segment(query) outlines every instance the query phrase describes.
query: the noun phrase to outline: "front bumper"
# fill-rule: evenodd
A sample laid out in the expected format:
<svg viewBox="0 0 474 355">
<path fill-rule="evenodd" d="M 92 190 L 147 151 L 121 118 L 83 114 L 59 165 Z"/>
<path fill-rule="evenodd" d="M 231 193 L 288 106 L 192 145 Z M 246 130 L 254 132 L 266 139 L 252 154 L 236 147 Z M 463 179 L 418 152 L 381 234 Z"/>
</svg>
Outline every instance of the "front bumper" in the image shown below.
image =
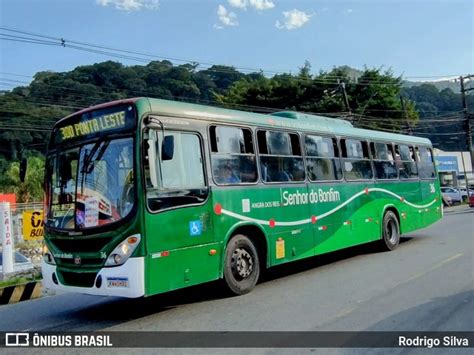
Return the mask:
<svg viewBox="0 0 474 355">
<path fill-rule="evenodd" d="M 100 288 L 96 287 L 96 283 L 91 287 L 80 287 L 63 285 L 56 274 L 57 285 L 53 280 L 53 274 L 57 273 L 57 266 L 48 264 L 43 261 L 42 265 L 43 285 L 45 289 L 56 291 L 80 293 L 93 295 L 125 297 L 130 298 L 137 298 L 145 295 L 145 264 L 144 257 L 131 258 L 123 265 L 115 267 L 105 267 L 100 270 L 96 277 L 96 281 L 101 275 L 102 281 Z"/>
</svg>

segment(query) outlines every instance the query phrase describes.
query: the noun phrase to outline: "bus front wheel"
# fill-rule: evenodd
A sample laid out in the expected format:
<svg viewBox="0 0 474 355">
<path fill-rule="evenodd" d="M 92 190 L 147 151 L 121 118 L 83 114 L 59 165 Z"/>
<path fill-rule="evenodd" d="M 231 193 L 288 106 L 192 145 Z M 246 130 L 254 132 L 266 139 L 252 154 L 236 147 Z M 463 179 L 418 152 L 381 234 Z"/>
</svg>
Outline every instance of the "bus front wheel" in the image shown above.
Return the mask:
<svg viewBox="0 0 474 355">
<path fill-rule="evenodd" d="M 396 249 L 398 247 L 400 240 L 400 229 L 398 219 L 395 213 L 389 210 L 385 214 L 383 219 L 382 230 L 382 249 L 389 251 Z"/>
<path fill-rule="evenodd" d="M 224 279 L 228 288 L 233 294 L 240 295 L 250 292 L 255 286 L 258 280 L 260 272 L 260 264 L 256 247 L 250 239 L 246 236 L 241 234 L 237 234 L 231 238 L 227 246 L 225 257 L 224 270 Z"/>
</svg>

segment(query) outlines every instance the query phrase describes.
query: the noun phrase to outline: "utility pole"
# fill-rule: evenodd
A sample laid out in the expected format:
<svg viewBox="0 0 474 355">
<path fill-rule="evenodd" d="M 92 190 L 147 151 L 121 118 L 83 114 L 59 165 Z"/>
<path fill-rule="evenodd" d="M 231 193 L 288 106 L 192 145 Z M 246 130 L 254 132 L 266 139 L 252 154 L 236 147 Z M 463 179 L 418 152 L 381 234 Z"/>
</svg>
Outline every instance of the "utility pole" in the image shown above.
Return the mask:
<svg viewBox="0 0 474 355">
<path fill-rule="evenodd" d="M 472 145 L 472 127 L 470 119 L 470 115 L 468 111 L 466 96 L 466 92 L 474 89 L 474 88 L 465 89 L 464 82 L 465 79 L 469 79 L 474 78 L 474 75 L 467 75 L 466 77 L 460 76 L 460 81 L 461 91 L 463 110 L 465 121 L 464 127 L 466 131 L 467 146 L 470 154 L 471 162 L 471 173 L 474 173 L 474 153 Z"/>
<path fill-rule="evenodd" d="M 345 83 L 339 79 L 337 79 L 337 81 L 340 86 L 342 90 L 345 106 L 349 114 L 349 117 L 352 118 L 352 114 L 347 95 Z"/>
<path fill-rule="evenodd" d="M 405 115 L 407 131 L 409 135 L 413 135 L 413 133 L 411 125 L 409 121 L 408 113 L 405 104 L 405 102 L 402 96 L 400 94 L 400 98 L 401 106 L 403 110 Z"/>
</svg>

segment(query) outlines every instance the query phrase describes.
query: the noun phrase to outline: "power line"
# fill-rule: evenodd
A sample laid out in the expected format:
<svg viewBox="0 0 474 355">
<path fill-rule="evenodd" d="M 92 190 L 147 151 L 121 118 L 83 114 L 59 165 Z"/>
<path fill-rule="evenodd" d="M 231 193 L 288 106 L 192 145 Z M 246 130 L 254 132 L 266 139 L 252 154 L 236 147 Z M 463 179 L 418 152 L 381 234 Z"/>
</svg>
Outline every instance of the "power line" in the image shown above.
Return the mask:
<svg viewBox="0 0 474 355">
<path fill-rule="evenodd" d="M 416 133 L 419 135 L 440 136 L 462 136 L 466 134 L 465 132 L 458 132 L 440 133 L 433 133 L 421 132 Z"/>
<path fill-rule="evenodd" d="M 14 73 L 4 72 L 0 71 L 0 74 L 8 75 L 12 76 L 25 77 L 29 78 L 33 78 L 34 77 L 30 75 L 20 74 Z"/>
<path fill-rule="evenodd" d="M 106 51 L 100 50 L 101 48 L 108 49 L 112 49 L 108 47 L 93 45 L 82 42 L 72 41 L 67 41 L 71 43 L 77 43 L 92 46 L 99 49 L 84 48 L 83 46 L 68 45 L 70 48 L 89 51 L 93 51 L 95 53 L 110 55 L 111 53 Z M 224 104 L 224 106 L 239 107 L 244 107 L 260 111 L 273 112 L 279 110 L 284 110 L 287 108 L 271 108 L 267 107 L 233 104 Z M 359 83 L 346 83 L 349 85 L 373 85 L 378 84 L 382 85 L 387 85 L 390 83 L 383 82 L 376 80 L 365 79 Z M 341 76 L 324 75 L 319 79 L 304 79 L 306 80 L 315 83 L 319 82 L 328 85 L 335 85 L 335 83 L 327 82 L 326 78 L 337 78 Z M 80 106 L 73 106 L 73 104 L 67 105 L 59 105 L 55 104 L 51 101 L 47 101 L 45 102 L 36 102 L 33 104 L 45 105 L 59 107 L 80 109 Z M 66 39 L 50 37 L 36 34 L 31 34 L 34 36 L 61 41 L 61 44 L 55 42 L 55 45 L 60 45 L 66 47 Z M 211 102 L 215 105 L 218 102 L 199 99 L 194 99 L 186 97 L 186 101 L 206 102 L 204 101 Z M 385 125 L 387 125 L 387 118 L 372 118 L 375 122 L 383 120 Z M 6 35 L 12 38 L 25 40 L 30 38 L 10 35 Z M 106 93 L 94 93 L 96 98 L 103 98 L 96 95 L 106 95 Z M 120 55 L 123 57 L 127 57 L 127 59 L 138 59 L 135 57 L 126 56 Z M 10 30 L 16 32 L 30 34 L 32 33 L 29 33 L 16 30 Z M 75 95 L 84 99 L 87 97 L 80 95 Z M 292 78 L 295 80 L 303 80 L 303 78 Z M 396 85 L 401 85 L 397 82 L 389 84 Z M 67 104 L 70 104 L 65 99 L 61 99 Z M 172 96 L 177 100 L 181 97 Z M 132 51 L 126 51 L 130 53 L 137 53 Z M 389 119 L 392 121 L 396 121 L 398 119 Z M 67 90 L 72 91 L 70 88 L 64 88 Z M 138 60 L 144 61 L 143 57 Z M 142 53 L 138 53 L 140 55 L 145 55 Z M 329 114 L 327 113 L 319 113 L 322 114 Z M 42 41 L 46 43 L 49 41 Z M 38 41 L 36 38 L 34 41 Z M 394 79 L 396 82 L 398 79 Z"/>
<path fill-rule="evenodd" d="M 48 43 L 44 41 L 38 41 L 33 39 L 31 40 L 26 40 L 16 39 L 10 38 L 0 37 L 0 40 L 3 40 L 16 42 L 34 44 L 51 45 L 56 46 L 57 44 L 52 43 Z M 1 37 L 1 33 L 0 35 Z"/>
<path fill-rule="evenodd" d="M 443 124 L 443 123 L 432 125 L 431 125 L 428 127 L 413 127 L 412 130 L 417 131 L 426 131 L 433 128 L 447 127 L 457 125 L 460 123 L 458 122 L 448 122 Z"/>
<path fill-rule="evenodd" d="M 40 125 L 24 124 L 20 125 L 8 124 L 0 124 L 0 130 L 28 131 L 29 132 L 33 131 L 46 132 L 50 132 L 53 128 Z M 406 134 L 407 132 L 403 130 L 400 126 L 386 127 L 374 127 L 363 123 L 359 125 L 358 124 L 359 128 L 383 131 L 394 133 L 399 133 Z M 423 132 L 416 132 L 416 135 L 441 136 L 458 136 L 466 134 L 462 132 L 437 133 Z"/>
<path fill-rule="evenodd" d="M 260 106 L 253 106 L 238 104 L 227 104 L 228 106 L 239 107 L 244 107 L 252 109 L 256 109 L 260 111 L 266 107 Z M 215 105 L 217 103 L 214 101 L 205 100 L 196 98 L 194 99 L 188 97 L 182 98 L 189 101 L 192 100 L 196 102 L 205 102 L 203 103 L 209 102 Z M 374 109 L 370 109 L 370 111 L 377 111 L 381 112 L 385 111 L 390 112 L 397 112 L 403 110 L 390 110 Z M 62 88 L 69 91 L 74 91 L 73 89 L 51 85 L 52 84 L 40 83 L 43 85 L 48 85 L 52 87 Z M 139 95 L 151 96 L 156 96 L 149 92 L 143 91 L 139 91 Z M 28 84 L 28 82 L 11 79 L 3 79 L 8 80 L 15 82 L 23 83 Z M 107 95 L 104 93 L 94 93 L 95 97 L 102 99 L 102 97 L 96 95 Z M 5 73 L 12 75 L 30 77 L 25 75 L 9 73 Z M 276 110 L 273 108 L 267 108 L 270 113 Z M 98 89 L 103 90 L 104 86 L 96 86 Z M 134 92 L 131 90 L 127 90 L 127 92 Z M 172 98 L 181 98 L 175 96 Z M 116 90 L 115 86 L 112 90 Z M 436 112 L 443 112 L 441 111 L 433 111 Z M 451 111 L 444 111 L 447 112 L 453 112 Z M 83 98 L 85 96 L 79 96 Z M 89 94 L 88 98 L 91 96 Z"/>
<path fill-rule="evenodd" d="M 16 36 L 24 39 L 25 38 L 34 41 L 40 41 L 40 44 L 47 44 L 81 50 L 99 54 L 117 57 L 117 58 L 148 62 L 150 58 L 161 59 L 178 62 L 188 63 L 197 67 L 208 66 L 223 66 L 219 64 L 203 61 L 183 59 L 129 50 L 111 47 L 112 46 L 101 45 L 56 37 L 25 31 L 4 26 L 0 26 L 0 30 L 32 36 L 28 37 Z M 276 74 L 274 75 L 285 74 L 292 71 L 285 72 L 281 71 L 256 69 L 254 68 L 238 67 L 230 66 L 235 70 L 258 73 L 258 72 Z M 407 76 L 406 79 L 413 78 L 442 78 L 452 75 L 444 75 L 440 76 L 422 76 L 411 77 Z M 343 76 L 327 74 L 322 78 L 343 79 L 348 79 Z M 362 83 L 348 83 L 346 84 L 370 85 L 369 81 L 373 84 L 378 83 L 375 81 L 366 80 Z M 211 69 L 209 68 L 206 70 L 221 72 L 229 72 L 229 70 L 224 70 L 215 68 Z M 391 83 L 391 85 L 400 85 L 400 83 Z M 379 84 L 388 85 L 386 81 Z M 42 40 L 35 39 L 35 37 L 42 38 Z M 12 37 L 12 35 L 3 34 L 3 35 Z M 394 80 L 402 80 L 401 77 Z M 302 77 L 297 79 L 303 80 Z M 125 53 L 125 55 L 117 53 Z M 306 79 L 310 81 L 313 79 Z"/>
<path fill-rule="evenodd" d="M 403 119 L 399 119 L 380 117 L 361 117 L 361 123 L 364 123 L 369 126 L 373 124 L 377 126 L 393 127 L 398 129 L 400 126 L 398 122 L 402 123 L 406 121 Z M 51 100 L 34 101 L 30 100 L 23 100 L 24 102 L 32 104 L 37 105 L 52 107 L 68 108 L 79 109 L 85 108 L 87 106 L 75 106 L 66 101 L 66 105 L 60 105 Z M 436 119 L 426 120 L 420 120 L 414 124 L 426 124 L 434 122 L 439 122 L 443 125 L 456 123 L 462 121 L 462 119 L 458 119 L 454 117 L 450 120 L 445 119 L 441 120 Z M 285 108 L 267 108 L 272 112 L 283 110 Z M 325 112 L 323 113 L 317 113 L 321 115 L 338 114 L 339 117 L 342 113 L 337 113 Z M 254 107 L 261 110 L 266 108 L 258 107 Z M 422 128 L 416 127 L 417 131 Z M 18 113 L 28 113 L 23 111 Z M 379 128 L 377 127 L 372 127 L 373 128 Z"/>
<path fill-rule="evenodd" d="M 286 108 L 278 108 L 259 106 L 236 104 L 225 104 L 234 107 L 261 111 L 274 112 L 278 110 L 283 110 Z M 77 97 L 84 99 L 84 100 L 92 98 L 97 99 L 92 102 L 93 103 L 100 99 L 107 99 L 106 95 L 110 95 L 110 93 L 100 92 L 96 92 L 87 96 L 74 94 Z M 204 99 L 174 96 L 174 98 L 203 103 L 217 104 L 217 102 Z M 79 90 L 67 87 L 49 84 L 43 82 L 38 83 L 38 84 L 65 90 L 72 92 L 79 92 Z M 125 90 L 128 92 L 135 93 L 139 95 L 151 96 L 155 96 L 153 92 L 143 91 Z M 11 81 L 9 82 L 24 84 L 28 84 L 28 82 L 20 80 L 6 78 L 2 80 L 0 77 L 0 80 Z M 117 87 L 99 86 L 93 86 L 103 91 L 104 89 L 117 90 Z M 380 120 L 385 120 L 389 118 L 382 117 L 364 116 L 369 119 Z M 63 103 L 69 104 L 74 108 L 78 106 L 72 106 L 74 103 L 67 102 L 65 99 L 61 99 Z M 386 110 L 378 109 L 377 111 L 381 112 L 385 111 L 390 112 L 400 111 L 398 110 Z M 422 119 L 418 122 L 434 122 L 435 120 Z M 20 74 L 6 73 L 12 75 L 29 77 L 29 76 Z M 401 121 L 405 121 L 405 119 L 400 119 L 390 118 L 393 121 L 397 120 Z M 323 112 L 321 113 L 314 113 L 317 114 L 328 114 L 328 112 Z M 435 117 L 445 117 L 440 115 Z M 40 96 L 42 95 L 35 94 L 35 96 Z M 370 111 L 376 111 L 371 109 Z M 450 110 L 445 112 L 451 112 Z"/>
<path fill-rule="evenodd" d="M 262 111 L 273 112 L 281 110 L 284 110 L 284 108 L 274 108 L 261 106 L 247 105 L 241 104 L 228 103 L 220 106 L 229 106 Z M 212 104 L 216 105 L 219 102 L 203 99 L 197 98 L 185 97 L 173 95 L 173 99 L 180 99 L 197 102 L 199 103 Z M 106 96 L 112 93 L 101 92 L 97 92 L 86 96 L 82 95 L 76 95 L 84 99 L 92 97 L 98 99 L 107 99 Z M 126 92 L 137 94 L 140 96 L 156 97 L 156 94 L 148 91 L 141 91 L 131 90 L 127 89 Z M 38 84 L 47 86 L 70 91 L 74 92 L 79 92 L 79 90 L 71 88 L 60 86 L 48 84 L 42 82 Z M 117 87 L 102 86 L 98 86 L 91 84 L 87 84 L 93 86 L 101 90 L 106 89 L 117 91 Z M 2 79 L 7 80 L 14 82 L 27 84 L 28 82 L 11 79 Z M 35 96 L 40 96 L 42 95 L 35 94 Z"/>
<path fill-rule="evenodd" d="M 49 133 L 52 131 L 50 130 L 46 130 L 30 129 L 12 128 L 1 128 L 0 126 L 0 131 L 15 131 L 32 132 L 45 133 Z M 9 148 L 7 151 L 11 152 L 11 150 Z"/>
</svg>

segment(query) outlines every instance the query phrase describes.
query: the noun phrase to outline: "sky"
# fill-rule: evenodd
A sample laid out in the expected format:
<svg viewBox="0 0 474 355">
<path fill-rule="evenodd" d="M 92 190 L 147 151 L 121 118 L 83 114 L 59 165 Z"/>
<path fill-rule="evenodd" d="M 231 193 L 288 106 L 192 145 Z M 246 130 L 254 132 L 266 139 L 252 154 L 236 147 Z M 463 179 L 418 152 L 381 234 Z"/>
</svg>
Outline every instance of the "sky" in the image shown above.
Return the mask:
<svg viewBox="0 0 474 355">
<path fill-rule="evenodd" d="M 367 67 L 390 69 L 396 74 L 412 80 L 437 79 L 474 73 L 474 0 L 354 0 L 350 1 L 288 0 L 24 0 L 0 0 L 0 75 L 17 74 L 31 76 L 40 71 L 50 70 L 57 72 L 72 70 L 77 66 L 112 60 L 119 61 L 126 65 L 146 64 L 132 60 L 119 59 L 58 46 L 10 41 L 12 35 L 25 36 L 5 29 L 6 28 L 66 39 L 104 46 L 148 53 L 164 59 L 173 58 L 172 63 L 181 64 L 187 61 L 228 65 L 257 71 L 262 70 L 270 75 L 276 72 L 297 72 L 307 59 L 311 64 L 313 73 L 341 65 L 347 65 L 360 69 Z"/>
</svg>

